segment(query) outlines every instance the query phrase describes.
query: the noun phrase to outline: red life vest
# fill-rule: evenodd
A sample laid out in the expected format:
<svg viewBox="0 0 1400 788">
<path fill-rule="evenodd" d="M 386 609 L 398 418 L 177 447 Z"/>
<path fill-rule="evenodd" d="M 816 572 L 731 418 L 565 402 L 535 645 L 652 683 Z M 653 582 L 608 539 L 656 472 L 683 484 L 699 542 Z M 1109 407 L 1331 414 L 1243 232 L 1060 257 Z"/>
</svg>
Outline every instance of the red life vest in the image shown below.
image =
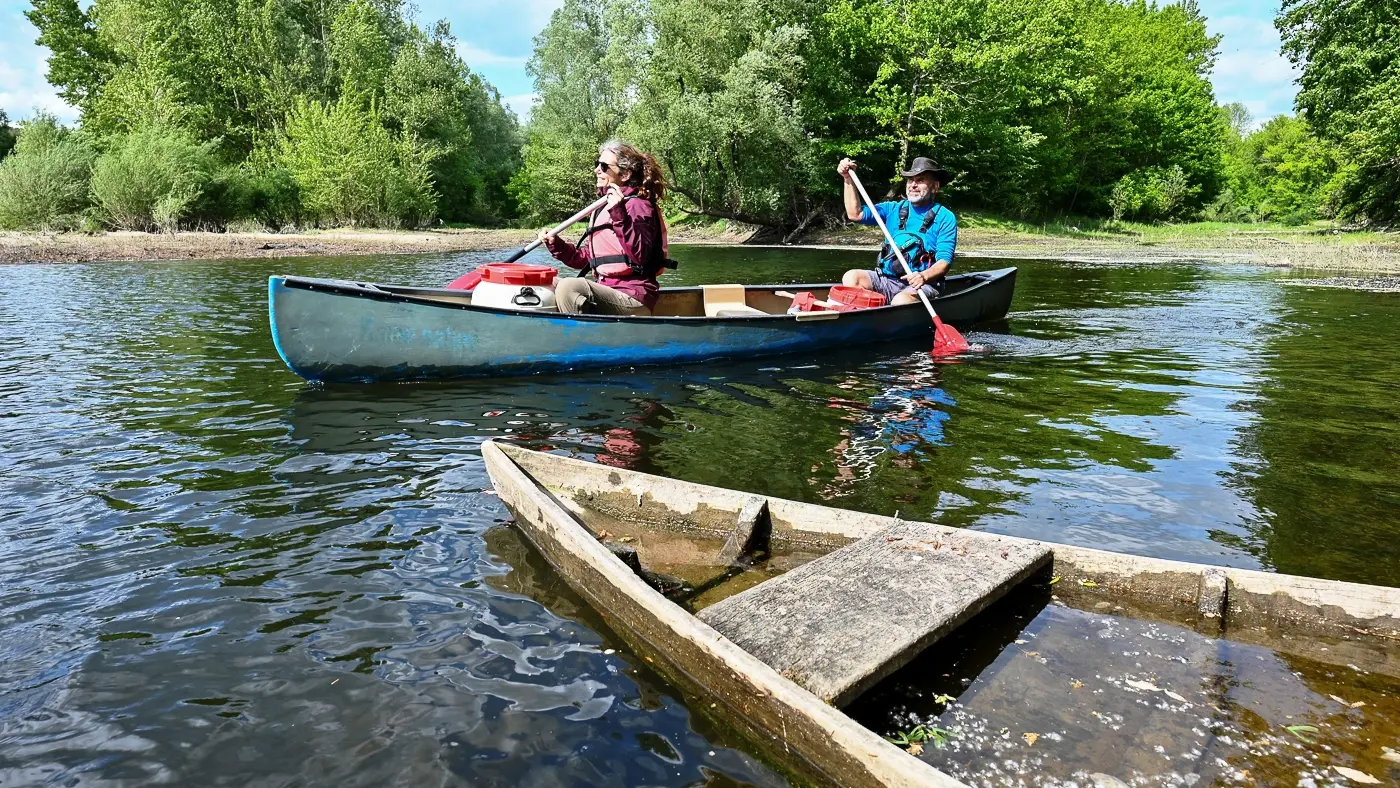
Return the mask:
<svg viewBox="0 0 1400 788">
<path fill-rule="evenodd" d="M 586 243 L 590 266 L 597 276 L 604 276 L 612 278 L 648 278 L 661 275 L 667 267 L 675 267 L 669 257 L 668 229 L 659 209 L 654 214 L 660 224 L 661 240 L 659 252 L 653 251 L 652 260 L 635 260 L 628 252 L 614 228 L 606 206 L 593 213 L 589 226 L 579 244 L 580 249 Z M 624 202 L 635 197 L 625 197 Z"/>
</svg>

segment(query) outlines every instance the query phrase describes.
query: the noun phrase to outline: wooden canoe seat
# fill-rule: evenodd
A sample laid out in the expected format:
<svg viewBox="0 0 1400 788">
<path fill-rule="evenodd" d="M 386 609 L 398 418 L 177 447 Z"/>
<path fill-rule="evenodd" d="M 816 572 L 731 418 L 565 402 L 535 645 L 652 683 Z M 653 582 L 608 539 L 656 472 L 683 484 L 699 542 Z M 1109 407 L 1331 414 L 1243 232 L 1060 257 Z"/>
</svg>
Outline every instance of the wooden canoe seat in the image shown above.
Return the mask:
<svg viewBox="0 0 1400 788">
<path fill-rule="evenodd" d="M 703 285 L 705 316 L 710 317 L 727 316 L 762 315 L 767 313 L 747 305 L 744 286 L 735 284 L 724 285 Z"/>
<path fill-rule="evenodd" d="M 1039 543 L 915 522 L 901 522 L 882 531 L 857 541 L 700 611 L 697 616 L 752 655 L 830 704 L 842 707 L 1050 563 L 1051 551 Z"/>
</svg>

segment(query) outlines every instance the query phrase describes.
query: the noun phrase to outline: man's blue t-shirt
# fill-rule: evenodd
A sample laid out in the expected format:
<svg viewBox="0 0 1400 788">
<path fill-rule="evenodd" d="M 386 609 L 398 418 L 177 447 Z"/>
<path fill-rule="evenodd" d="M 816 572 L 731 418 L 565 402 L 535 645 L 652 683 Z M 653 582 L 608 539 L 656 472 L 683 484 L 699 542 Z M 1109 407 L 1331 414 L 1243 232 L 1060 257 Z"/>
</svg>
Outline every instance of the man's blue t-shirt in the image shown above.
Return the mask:
<svg viewBox="0 0 1400 788">
<path fill-rule="evenodd" d="M 909 260 L 911 268 L 917 271 L 926 269 L 939 260 L 947 261 L 951 266 L 955 252 L 957 236 L 957 225 L 956 218 L 952 211 L 934 201 L 923 207 L 911 204 L 905 228 L 906 233 L 918 234 L 927 213 L 931 210 L 938 211 L 928 231 L 924 236 L 924 248 L 932 253 L 932 257 L 921 260 Z M 899 236 L 899 207 L 905 200 L 877 203 L 876 209 L 892 234 Z M 868 205 L 863 209 L 859 223 L 871 226 L 877 225 Z M 898 263 L 894 261 L 893 266 L 898 269 Z"/>
</svg>

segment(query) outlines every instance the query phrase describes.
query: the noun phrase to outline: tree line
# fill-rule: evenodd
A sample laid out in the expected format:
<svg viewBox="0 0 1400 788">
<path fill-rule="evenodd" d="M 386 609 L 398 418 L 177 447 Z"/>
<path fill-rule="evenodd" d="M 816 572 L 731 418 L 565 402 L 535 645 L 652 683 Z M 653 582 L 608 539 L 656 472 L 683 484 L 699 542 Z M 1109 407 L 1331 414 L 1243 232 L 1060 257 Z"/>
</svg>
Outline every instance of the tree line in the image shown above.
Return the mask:
<svg viewBox="0 0 1400 788">
<path fill-rule="evenodd" d="M 97 0 L 86 12 L 73 0 L 35 0 L 29 15 L 51 52 L 49 79 L 82 115 L 77 131 L 42 117 L 22 125 L 14 152 L 0 163 L 0 225 L 35 224 L 36 205 L 65 220 L 149 228 L 255 221 L 268 226 L 323 224 L 418 226 L 433 220 L 536 223 L 565 215 L 591 199 L 591 165 L 601 140 L 621 136 L 660 156 L 674 188 L 670 212 L 758 225 L 788 237 L 841 216 L 834 163 L 846 154 L 860 159 L 872 184 L 897 186 L 896 172 L 915 155 L 933 155 L 957 175 L 943 199 L 955 206 L 1023 217 L 1082 215 L 1149 221 L 1274 219 L 1299 224 L 1319 217 L 1380 224 L 1396 221 L 1400 194 L 1400 5 L 1332 0 L 1285 0 L 1277 20 L 1286 55 L 1303 68 L 1297 114 L 1256 126 L 1241 105 L 1217 106 L 1209 79 L 1220 46 L 1194 0 L 1159 5 L 1142 0 L 566 0 L 537 38 L 528 66 L 539 98 L 523 129 L 491 88 L 461 62 L 445 23 L 426 31 L 408 19 L 400 0 Z M 16 183 L 66 192 L 51 199 L 6 200 Z M 0 152 L 9 127 L 0 119 Z"/>
<path fill-rule="evenodd" d="M 504 189 L 519 166 L 520 133 L 516 119 L 502 104 L 498 92 L 464 65 L 445 22 L 426 30 L 410 20 L 402 0 L 97 0 L 85 10 L 74 0 L 34 0 L 27 15 L 40 32 L 38 43 L 50 49 L 48 79 L 82 117 L 76 131 L 60 127 L 52 116 L 41 115 L 21 126 L 14 152 L 0 163 L 0 226 L 78 226 L 95 223 L 128 229 L 222 226 L 242 221 L 278 228 L 290 225 L 420 226 L 436 219 L 488 223 L 511 219 L 516 207 Z"/>
</svg>

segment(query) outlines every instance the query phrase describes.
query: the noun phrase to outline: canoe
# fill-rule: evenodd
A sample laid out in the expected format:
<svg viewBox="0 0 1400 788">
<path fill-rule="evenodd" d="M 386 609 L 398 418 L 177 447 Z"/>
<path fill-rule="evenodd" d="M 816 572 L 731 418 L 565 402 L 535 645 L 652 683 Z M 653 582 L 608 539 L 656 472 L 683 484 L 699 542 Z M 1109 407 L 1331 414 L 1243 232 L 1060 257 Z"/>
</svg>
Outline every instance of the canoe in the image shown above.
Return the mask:
<svg viewBox="0 0 1400 788">
<path fill-rule="evenodd" d="M 777 290 L 812 291 L 822 300 L 832 285 L 715 286 L 663 288 L 652 317 L 628 317 L 520 311 L 473 305 L 470 292 L 288 276 L 272 276 L 269 281 L 269 317 L 276 350 L 292 371 L 309 380 L 331 382 L 409 381 L 558 372 L 609 367 L 693 363 L 714 359 L 765 356 L 931 335 L 930 319 L 920 303 L 844 312 L 786 314 L 790 301 L 775 294 Z M 1015 267 L 948 277 L 946 293 L 934 302 L 944 321 L 962 327 L 1005 319 L 1014 292 Z M 723 295 L 731 309 L 707 310 L 707 303 Z"/>
<path fill-rule="evenodd" d="M 964 784 L 863 727 L 838 708 L 851 700 L 824 701 L 810 674 L 779 668 L 745 649 L 719 629 L 724 616 L 706 616 L 710 611 L 764 591 L 769 585 L 866 543 L 916 546 L 890 533 L 915 526 L 908 521 L 710 487 L 525 449 L 505 443 L 486 442 L 481 451 L 496 492 L 515 516 L 514 525 L 571 587 L 606 619 L 628 646 L 693 699 L 691 710 L 739 732 L 763 759 L 800 783 L 849 786 L 956 786 Z M 1049 550 L 1056 604 L 1087 611 L 1113 608 L 1116 614 L 1185 627 L 1212 638 L 1264 644 L 1280 653 L 1393 677 L 1400 676 L 1400 589 L 1387 588 L 1142 557 L 917 523 L 946 539 L 996 539 L 1003 556 L 1021 550 Z M 787 571 L 692 612 L 662 593 L 665 581 L 643 553 L 618 543 L 616 533 L 632 528 L 644 536 L 626 538 L 632 545 L 661 544 L 672 561 L 678 548 L 665 540 L 730 539 L 757 505 L 765 510 L 768 548 L 806 557 Z M 832 573 L 827 566 L 827 585 L 841 589 L 870 582 L 864 575 Z M 801 610 L 749 608 L 751 614 L 779 621 L 801 617 Z M 841 632 L 817 633 L 814 643 L 842 643 Z M 884 665 L 876 672 L 885 676 L 898 665 Z M 916 656 L 905 652 L 896 661 L 902 664 Z"/>
</svg>

